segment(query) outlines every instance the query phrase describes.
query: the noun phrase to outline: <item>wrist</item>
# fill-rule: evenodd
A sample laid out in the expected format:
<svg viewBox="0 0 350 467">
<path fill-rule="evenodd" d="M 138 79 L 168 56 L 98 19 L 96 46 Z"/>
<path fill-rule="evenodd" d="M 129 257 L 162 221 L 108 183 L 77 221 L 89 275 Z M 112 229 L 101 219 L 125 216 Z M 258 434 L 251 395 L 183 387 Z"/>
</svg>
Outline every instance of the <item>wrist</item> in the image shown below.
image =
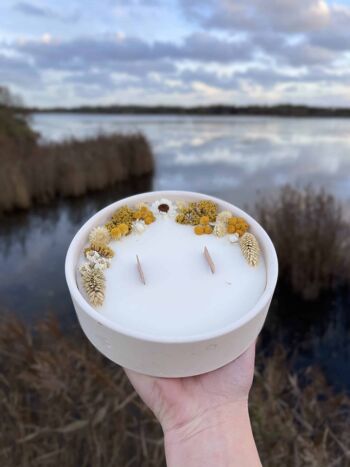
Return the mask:
<svg viewBox="0 0 350 467">
<path fill-rule="evenodd" d="M 165 448 L 168 467 L 186 466 L 190 467 L 210 465 L 214 465 L 218 467 L 236 465 L 253 467 L 261 465 L 259 460 L 251 430 L 247 401 L 239 401 L 203 411 L 195 417 L 185 422 L 163 427 L 165 439 Z"/>
</svg>

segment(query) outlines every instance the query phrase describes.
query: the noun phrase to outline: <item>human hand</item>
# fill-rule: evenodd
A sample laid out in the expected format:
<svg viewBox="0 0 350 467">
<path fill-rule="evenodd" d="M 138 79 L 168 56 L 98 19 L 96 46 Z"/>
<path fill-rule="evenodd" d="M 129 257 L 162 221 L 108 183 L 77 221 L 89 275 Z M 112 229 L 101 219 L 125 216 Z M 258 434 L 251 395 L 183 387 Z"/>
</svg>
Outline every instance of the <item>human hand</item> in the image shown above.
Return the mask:
<svg viewBox="0 0 350 467">
<path fill-rule="evenodd" d="M 260 465 L 251 432 L 248 411 L 248 397 L 254 374 L 255 342 L 247 351 L 234 361 L 223 367 L 214 371 L 197 376 L 185 378 L 159 378 L 142 375 L 130 370 L 125 370 L 133 386 L 158 419 L 164 431 L 168 465 L 182 465 L 176 452 L 180 446 L 186 461 L 183 465 L 209 465 L 208 461 L 209 457 L 203 444 L 210 443 L 210 453 L 215 455 L 213 461 L 220 466 L 218 455 L 222 460 L 222 465 L 237 465 L 231 462 L 237 453 L 243 455 L 244 459 L 238 461 L 240 466 L 246 465 L 250 467 Z M 223 460 L 227 446 L 235 452 L 229 454 L 229 463 Z M 246 447 L 253 456 L 253 461 L 245 454 Z M 188 459 L 194 455 L 197 463 L 190 464 Z M 198 446 L 203 446 L 198 450 L 193 447 L 193 443 Z M 238 443 L 238 447 L 232 446 L 232 442 Z M 190 452 L 185 454 L 187 446 Z"/>
</svg>

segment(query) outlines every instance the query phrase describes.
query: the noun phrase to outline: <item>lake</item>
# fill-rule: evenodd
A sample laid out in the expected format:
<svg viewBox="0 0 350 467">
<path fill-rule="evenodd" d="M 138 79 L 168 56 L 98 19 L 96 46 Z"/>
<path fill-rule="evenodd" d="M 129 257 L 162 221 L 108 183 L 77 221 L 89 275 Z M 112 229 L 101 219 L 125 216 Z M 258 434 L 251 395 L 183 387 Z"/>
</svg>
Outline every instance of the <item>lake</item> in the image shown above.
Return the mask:
<svg viewBox="0 0 350 467">
<path fill-rule="evenodd" d="M 155 154 L 156 170 L 152 185 L 148 180 L 133 190 L 129 188 L 89 195 L 81 199 L 59 201 L 48 207 L 37 207 L 29 212 L 6 216 L 0 224 L 0 253 L 2 257 L 0 264 L 0 308 L 32 322 L 51 312 L 59 316 L 66 326 L 75 326 L 76 322 L 64 278 L 63 268 L 65 252 L 71 239 L 82 223 L 101 207 L 134 191 L 173 189 L 200 191 L 221 197 L 252 212 L 256 198 L 273 192 L 286 183 L 302 186 L 311 183 L 317 187 L 324 187 L 343 202 L 346 214 L 350 215 L 350 119 L 311 119 L 256 117 L 208 117 L 53 114 L 35 114 L 31 120 L 32 127 L 41 134 L 43 140 L 58 141 L 65 138 L 85 138 L 100 133 L 127 132 L 143 132 L 148 138 Z M 314 306 L 309 323 L 294 323 L 293 345 L 302 350 L 295 365 L 305 365 L 318 360 L 335 386 L 350 388 L 350 376 L 347 369 L 350 353 L 349 295 L 339 295 L 320 307 Z M 294 304 L 275 302 L 273 308 L 275 314 L 283 309 L 288 310 L 283 319 L 290 324 Z"/>
</svg>

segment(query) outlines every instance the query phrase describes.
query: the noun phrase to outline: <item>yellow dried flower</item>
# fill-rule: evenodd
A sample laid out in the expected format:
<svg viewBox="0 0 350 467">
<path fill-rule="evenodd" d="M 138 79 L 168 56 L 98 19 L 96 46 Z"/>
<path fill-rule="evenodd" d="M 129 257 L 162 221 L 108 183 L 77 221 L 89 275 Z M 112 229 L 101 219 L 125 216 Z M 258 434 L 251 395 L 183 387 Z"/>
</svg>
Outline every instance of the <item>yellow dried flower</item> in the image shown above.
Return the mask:
<svg viewBox="0 0 350 467">
<path fill-rule="evenodd" d="M 91 243 L 92 243 L 100 245 L 106 245 L 109 243 L 110 239 L 110 235 L 108 229 L 104 226 L 99 226 L 92 229 L 92 230 L 89 235 L 90 244 Z"/>
<path fill-rule="evenodd" d="M 127 206 L 123 206 L 118 209 L 115 212 L 112 216 L 111 220 L 115 225 L 116 226 L 119 224 L 125 223 L 126 224 L 131 228 L 132 222 L 134 219 L 134 211 Z"/>
<path fill-rule="evenodd" d="M 101 256 L 108 258 L 112 258 L 114 255 L 114 251 L 108 246 L 99 245 L 91 244 L 90 250 L 91 249 L 98 252 Z M 85 249 L 85 251 L 87 250 L 89 249 Z"/>
<path fill-rule="evenodd" d="M 88 298 L 90 302 L 93 306 L 101 306 L 103 303 L 105 295 L 105 277 L 102 271 L 99 269 L 92 268 L 90 265 L 86 264 L 81 267 L 80 270 L 83 285 Z"/>
<path fill-rule="evenodd" d="M 194 231 L 196 235 L 200 235 L 204 234 L 204 226 L 200 225 L 197 225 L 194 227 Z"/>
<path fill-rule="evenodd" d="M 242 218 L 238 217 L 232 217 L 228 219 L 228 228 L 227 226 L 228 233 L 236 233 L 240 236 L 242 236 L 248 230 L 249 226 L 247 222 Z"/>
<path fill-rule="evenodd" d="M 124 235 L 125 235 L 129 233 L 129 226 L 127 224 L 123 223 L 121 224 L 119 224 L 119 228 L 123 236 Z"/>
<path fill-rule="evenodd" d="M 205 225 L 207 225 L 209 222 L 209 217 L 207 216 L 204 216 L 200 217 L 200 224 Z"/>
<path fill-rule="evenodd" d="M 214 222 L 216 218 L 217 214 L 217 208 L 216 204 L 212 201 L 208 200 L 203 200 L 193 204 L 197 205 L 195 207 L 195 208 L 200 216 L 207 216 L 209 217 L 209 221 Z"/>
<path fill-rule="evenodd" d="M 213 232 L 213 228 L 209 225 L 205 225 L 204 228 L 205 235 L 206 234 L 211 234 Z"/>
<path fill-rule="evenodd" d="M 242 237 L 240 238 L 239 242 L 241 250 L 243 255 L 247 261 L 251 266 L 255 266 L 258 264 L 260 252 L 260 248 L 258 242 L 256 238 L 253 234 L 249 233 L 244 233 Z"/>
<path fill-rule="evenodd" d="M 123 235 L 121 229 L 120 230 L 120 225 L 117 226 L 111 229 L 110 233 L 111 237 L 115 240 L 119 240 L 122 236 Z"/>
<path fill-rule="evenodd" d="M 176 216 L 176 222 L 187 225 L 195 225 L 199 224 L 200 217 L 197 212 L 190 208 L 186 207 L 186 208 L 181 209 L 180 213 Z"/>
<path fill-rule="evenodd" d="M 154 222 L 155 220 L 154 214 L 150 213 L 148 215 L 144 217 L 144 221 L 146 225 L 148 225 Z"/>
</svg>

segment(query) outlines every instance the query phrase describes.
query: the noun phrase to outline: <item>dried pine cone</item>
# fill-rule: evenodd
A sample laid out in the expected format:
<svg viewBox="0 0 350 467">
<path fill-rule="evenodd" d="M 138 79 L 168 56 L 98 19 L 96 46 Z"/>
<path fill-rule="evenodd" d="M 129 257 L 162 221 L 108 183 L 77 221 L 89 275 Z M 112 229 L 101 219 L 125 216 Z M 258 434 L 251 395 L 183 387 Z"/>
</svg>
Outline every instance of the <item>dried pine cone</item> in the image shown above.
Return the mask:
<svg viewBox="0 0 350 467">
<path fill-rule="evenodd" d="M 260 248 L 258 242 L 256 238 L 253 234 L 249 233 L 244 233 L 239 240 L 240 247 L 243 255 L 247 261 L 251 266 L 256 266 L 258 263 L 260 252 Z"/>
</svg>

